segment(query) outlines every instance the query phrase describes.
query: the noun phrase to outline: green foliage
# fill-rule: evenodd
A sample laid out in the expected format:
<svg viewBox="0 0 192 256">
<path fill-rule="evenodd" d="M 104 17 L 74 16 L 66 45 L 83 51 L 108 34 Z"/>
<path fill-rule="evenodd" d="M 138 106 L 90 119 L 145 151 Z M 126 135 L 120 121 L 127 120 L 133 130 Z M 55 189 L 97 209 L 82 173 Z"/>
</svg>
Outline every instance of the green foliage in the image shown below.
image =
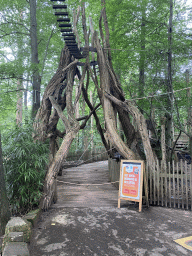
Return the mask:
<svg viewBox="0 0 192 256">
<path fill-rule="evenodd" d="M 3 150 L 4 164 L 6 176 L 8 195 L 10 201 L 11 207 L 13 212 L 24 212 L 29 210 L 38 205 L 42 192 L 43 182 L 45 175 L 46 166 L 48 158 L 48 145 L 38 142 L 34 142 L 32 138 L 32 125 L 33 124 L 29 123 L 21 127 L 14 126 L 16 127 L 6 135 L 3 139 Z"/>
</svg>

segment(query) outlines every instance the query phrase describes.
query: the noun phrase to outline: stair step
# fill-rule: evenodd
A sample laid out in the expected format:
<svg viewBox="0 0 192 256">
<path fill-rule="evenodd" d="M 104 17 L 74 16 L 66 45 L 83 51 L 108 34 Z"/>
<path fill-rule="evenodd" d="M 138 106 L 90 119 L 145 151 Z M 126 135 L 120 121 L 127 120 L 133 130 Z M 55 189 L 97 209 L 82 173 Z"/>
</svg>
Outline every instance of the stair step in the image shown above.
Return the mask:
<svg viewBox="0 0 192 256">
<path fill-rule="evenodd" d="M 77 42 L 73 43 L 69 41 L 67 41 L 65 42 L 68 47 L 77 46 L 78 47 L 77 43 L 75 43 Z"/>
<path fill-rule="evenodd" d="M 71 24 L 59 24 L 59 27 L 71 27 Z"/>
<path fill-rule="evenodd" d="M 59 18 L 58 17 L 57 22 L 70 22 L 70 18 Z"/>
<path fill-rule="evenodd" d="M 79 59 L 83 58 L 81 57 L 83 56 L 80 56 L 72 54 L 74 57 L 74 58 Z"/>
<path fill-rule="evenodd" d="M 71 41 L 73 40 L 69 41 L 64 41 L 66 42 L 70 42 L 74 44 L 76 43 L 75 40 Z"/>
<path fill-rule="evenodd" d="M 72 29 L 62 29 L 59 31 L 64 32 L 72 32 Z"/>
<path fill-rule="evenodd" d="M 6 244 L 5 248 L 3 252 L 3 256 L 19 255 L 22 256 L 29 256 L 29 251 L 27 245 L 27 243 L 21 242 L 10 242 L 6 243 Z"/>
<path fill-rule="evenodd" d="M 69 41 L 74 40 L 75 40 L 75 37 L 73 36 L 69 37 L 63 37 L 65 38 L 63 39 L 68 41 L 69 39 Z"/>
<path fill-rule="evenodd" d="M 53 9 L 67 9 L 67 5 L 53 5 Z"/>
<path fill-rule="evenodd" d="M 74 34 L 72 33 L 64 33 L 66 34 L 62 34 L 62 36 L 74 36 Z"/>
<path fill-rule="evenodd" d="M 55 12 L 56 17 L 57 16 L 61 15 L 64 16 L 68 16 L 68 12 Z"/>
<path fill-rule="evenodd" d="M 79 50 L 79 47 L 78 49 L 77 44 L 73 45 L 68 45 L 67 47 L 70 49 L 75 49 Z"/>
</svg>

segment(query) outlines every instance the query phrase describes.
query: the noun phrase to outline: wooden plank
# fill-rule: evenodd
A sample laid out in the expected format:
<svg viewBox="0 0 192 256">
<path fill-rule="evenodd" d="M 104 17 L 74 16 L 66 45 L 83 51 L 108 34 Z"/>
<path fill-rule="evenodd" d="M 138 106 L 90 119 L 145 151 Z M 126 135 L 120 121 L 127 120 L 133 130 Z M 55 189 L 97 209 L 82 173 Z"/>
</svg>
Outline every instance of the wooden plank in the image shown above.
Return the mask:
<svg viewBox="0 0 192 256">
<path fill-rule="evenodd" d="M 175 191 L 175 163 L 173 160 L 173 167 L 172 165 L 173 173 L 173 195 L 174 205 L 174 209 L 176 206 L 176 200 L 175 196 L 176 198 Z"/>
<path fill-rule="evenodd" d="M 181 159 L 180 163 L 181 171 L 181 190 L 182 204 L 182 209 L 184 209 L 184 180 L 183 177 L 184 179 L 183 175 L 184 177 L 183 170 L 183 162 Z"/>
<path fill-rule="evenodd" d="M 171 174 L 170 176 L 171 171 L 170 162 L 168 164 L 168 170 L 169 184 L 169 206 L 170 208 L 172 204 L 171 195 Z M 173 163 L 174 165 L 174 160 Z"/>
<path fill-rule="evenodd" d="M 67 9 L 67 5 L 53 5 L 53 9 Z"/>
<path fill-rule="evenodd" d="M 152 173 L 151 168 L 149 169 L 148 167 L 150 174 L 149 172 L 150 178 L 150 204 L 152 204 Z"/>
<path fill-rule="evenodd" d="M 60 29 L 61 32 L 72 32 L 72 29 Z"/>
<path fill-rule="evenodd" d="M 77 43 L 75 43 L 77 42 L 73 43 L 69 41 L 67 41 L 65 42 L 68 47 L 73 46 L 77 46 L 78 47 Z"/>
<path fill-rule="evenodd" d="M 153 191 L 154 189 L 153 194 L 154 205 L 156 205 L 156 167 L 154 162 L 153 167 L 153 184 L 154 186 Z"/>
<path fill-rule="evenodd" d="M 159 174 L 160 170 L 159 165 L 159 161 L 157 161 L 157 203 L 159 206 L 159 202 L 160 188 L 160 177 L 159 179 L 160 172 Z"/>
<path fill-rule="evenodd" d="M 96 48 L 92 47 L 89 47 L 89 51 L 92 52 L 97 52 Z M 80 51 L 83 51 L 88 49 L 84 47 L 80 47 Z"/>
<path fill-rule="evenodd" d="M 146 202 L 146 206 L 149 207 L 148 194 L 148 187 L 147 176 L 145 164 L 144 163 L 143 172 L 144 184 L 145 198 Z"/>
<path fill-rule="evenodd" d="M 58 16 L 68 16 L 68 12 L 55 12 L 55 15 Z"/>
<path fill-rule="evenodd" d="M 74 34 L 72 33 L 63 33 L 62 36 L 74 36 Z"/>
<path fill-rule="evenodd" d="M 78 52 L 78 50 L 77 46 L 70 46 L 68 47 L 69 51 L 74 51 Z"/>
<path fill-rule="evenodd" d="M 69 24 L 59 24 L 59 27 L 67 27 L 65 28 L 70 27 L 71 27 L 71 26 L 70 22 Z"/>
<path fill-rule="evenodd" d="M 149 188 L 148 184 L 149 180 L 148 167 L 147 163 L 145 166 L 145 169 L 146 178 L 147 186 L 147 191 L 148 203 L 148 207 L 149 205 Z"/>
<path fill-rule="evenodd" d="M 67 41 L 65 40 L 69 41 L 74 40 L 75 42 L 75 36 L 72 36 L 68 37 L 64 36 L 64 40 Z"/>
<path fill-rule="evenodd" d="M 180 208 L 180 198 L 179 198 L 180 196 L 179 193 L 180 195 L 179 190 L 179 181 L 180 183 L 179 178 L 179 174 L 178 165 L 178 161 L 177 164 L 177 189 L 178 203 L 178 208 Z"/>
<path fill-rule="evenodd" d="M 77 43 L 74 41 L 65 41 L 66 44 L 68 48 L 72 47 L 76 47 L 78 49 Z"/>
<path fill-rule="evenodd" d="M 57 22 L 70 22 L 70 18 L 59 18 L 58 17 Z"/>
<path fill-rule="evenodd" d="M 187 161 L 185 161 L 185 180 L 186 186 L 185 184 L 186 190 L 186 209 L 188 210 L 189 209 L 188 200 L 188 180 L 187 175 L 188 177 L 187 172 Z"/>
<path fill-rule="evenodd" d="M 67 43 L 76 44 L 76 41 L 74 40 L 63 40 Z M 77 48 L 78 50 L 78 47 Z"/>
<path fill-rule="evenodd" d="M 163 202 L 164 198 L 163 193 L 164 195 L 163 183 L 163 179 L 164 179 L 162 176 L 160 181 L 161 183 L 161 206 L 163 206 Z M 161 167 L 161 172 L 162 170 L 162 165 Z"/>
<path fill-rule="evenodd" d="M 80 55 L 80 52 L 78 48 L 76 47 L 70 47 L 72 48 L 68 47 L 69 51 L 72 52 L 78 52 Z"/>
<path fill-rule="evenodd" d="M 75 47 L 68 47 L 69 51 L 71 52 L 75 52 L 79 54 L 80 54 L 79 49 L 78 48 L 74 46 Z"/>
</svg>

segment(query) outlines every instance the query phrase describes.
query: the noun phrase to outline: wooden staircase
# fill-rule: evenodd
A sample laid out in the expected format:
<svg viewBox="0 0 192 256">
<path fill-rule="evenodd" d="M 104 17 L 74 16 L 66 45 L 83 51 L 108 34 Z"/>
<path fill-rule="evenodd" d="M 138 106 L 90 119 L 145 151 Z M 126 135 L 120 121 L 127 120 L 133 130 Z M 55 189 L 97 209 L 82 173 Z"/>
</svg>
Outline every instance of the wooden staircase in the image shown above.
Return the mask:
<svg viewBox="0 0 192 256">
<path fill-rule="evenodd" d="M 61 29 L 60 30 L 64 39 L 65 43 L 67 46 L 69 50 L 71 55 L 75 57 L 73 58 L 80 59 L 84 58 L 88 55 L 89 51 L 96 52 L 96 49 L 90 46 L 88 51 L 85 51 L 86 49 L 82 47 L 79 50 L 76 40 L 75 34 L 73 33 L 72 26 L 70 22 L 70 18 L 68 18 L 68 12 L 66 11 L 67 7 L 67 5 L 65 4 L 60 4 L 61 2 L 65 2 L 65 0 L 51 0 L 51 2 L 59 2 L 59 4 L 53 4 L 53 8 L 54 10 L 58 10 L 60 11 L 55 11 L 55 16 L 57 16 L 57 20 L 58 24 Z M 98 62 L 94 61 L 90 63 L 91 66 L 96 65 L 98 64 L 96 63 Z M 82 66 L 85 64 L 83 63 L 77 63 L 77 65 Z"/>
</svg>

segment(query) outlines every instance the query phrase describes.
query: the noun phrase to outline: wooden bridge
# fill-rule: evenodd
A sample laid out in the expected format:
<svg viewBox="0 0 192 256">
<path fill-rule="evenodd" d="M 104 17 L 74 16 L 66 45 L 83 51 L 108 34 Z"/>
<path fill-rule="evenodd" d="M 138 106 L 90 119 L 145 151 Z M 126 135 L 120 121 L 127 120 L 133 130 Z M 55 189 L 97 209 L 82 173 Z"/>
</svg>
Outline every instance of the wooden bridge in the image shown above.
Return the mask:
<svg viewBox="0 0 192 256">
<path fill-rule="evenodd" d="M 86 164 L 76 167 L 62 170 L 62 176 L 58 176 L 57 183 L 58 195 L 58 199 L 56 204 L 52 205 L 52 208 L 81 207 L 117 207 L 118 191 L 113 184 L 111 184 L 109 180 L 108 161 L 103 161 L 94 163 Z"/>
</svg>

